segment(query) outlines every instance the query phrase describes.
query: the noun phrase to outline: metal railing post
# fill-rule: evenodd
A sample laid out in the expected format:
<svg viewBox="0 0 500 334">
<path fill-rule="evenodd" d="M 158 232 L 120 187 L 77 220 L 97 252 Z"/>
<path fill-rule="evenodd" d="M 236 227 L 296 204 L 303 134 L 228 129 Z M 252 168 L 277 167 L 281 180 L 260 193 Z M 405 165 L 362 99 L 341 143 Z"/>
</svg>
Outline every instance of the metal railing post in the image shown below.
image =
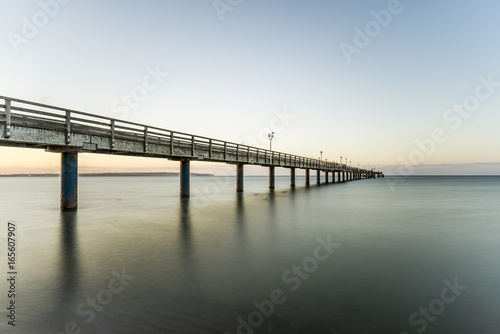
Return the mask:
<svg viewBox="0 0 500 334">
<path fill-rule="evenodd" d="M 170 155 L 173 155 L 174 137 L 174 135 L 172 131 L 170 131 Z"/>
<path fill-rule="evenodd" d="M 66 111 L 66 144 L 70 144 L 71 140 L 71 113 L 70 111 Z"/>
<path fill-rule="evenodd" d="M 195 145 L 195 137 L 193 134 L 191 137 L 192 144 L 191 142 L 192 145 L 191 146 L 191 156 L 194 157 Z"/>
<path fill-rule="evenodd" d="M 113 148 L 114 148 L 115 144 L 115 121 L 113 120 L 112 119 L 110 124 L 111 134 L 111 138 L 110 147 Z"/>
<path fill-rule="evenodd" d="M 5 102 L 5 121 L 4 136 L 5 138 L 9 138 L 11 134 L 11 100 L 6 99 Z"/>
</svg>

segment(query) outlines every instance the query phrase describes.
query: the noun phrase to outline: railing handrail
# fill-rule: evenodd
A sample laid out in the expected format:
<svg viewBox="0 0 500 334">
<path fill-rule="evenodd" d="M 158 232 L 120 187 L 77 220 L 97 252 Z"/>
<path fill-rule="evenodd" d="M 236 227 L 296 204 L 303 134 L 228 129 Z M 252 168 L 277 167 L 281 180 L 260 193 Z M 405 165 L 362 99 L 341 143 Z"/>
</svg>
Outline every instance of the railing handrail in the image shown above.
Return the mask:
<svg viewBox="0 0 500 334">
<path fill-rule="evenodd" d="M 267 157 L 268 153 L 274 157 L 277 153 L 280 157 L 284 154 L 285 158 L 303 159 L 307 162 L 311 163 L 320 168 L 339 169 L 360 172 L 369 172 L 369 170 L 358 168 L 353 168 L 342 163 L 330 162 L 283 152 L 280 152 L 248 145 L 231 142 L 214 138 L 187 133 L 129 121 L 119 119 L 66 108 L 30 101 L 0 95 L 0 99 L 36 107 L 61 111 L 65 113 L 72 113 L 83 116 L 95 118 L 109 122 L 109 127 L 113 123 L 115 128 L 119 128 L 127 129 L 115 123 L 120 123 L 139 127 L 143 129 L 167 132 L 170 134 L 170 138 L 175 138 L 176 136 L 182 136 L 191 137 L 191 141 L 187 138 L 176 138 L 179 140 L 185 140 L 188 142 L 214 145 L 220 145 L 225 147 L 229 146 L 237 150 L 237 152 L 245 151 L 249 152 L 251 151 L 255 152 L 262 151 Z M 31 113 L 42 115 L 62 118 L 64 121 L 65 116 L 45 111 L 37 110 L 12 106 L 13 110 L 20 108 L 22 112 Z M 92 120 L 77 119 L 78 123 L 87 121 L 92 124 Z M 139 133 L 142 129 L 134 129 L 128 128 L 128 132 L 135 131 Z M 158 139 L 163 134 L 155 134 Z M 0 104 L 0 107 L 6 108 L 4 104 Z M 195 140 L 197 139 L 203 139 L 204 141 Z M 102 127 L 107 124 L 101 124 Z M 49 121 L 56 121 L 47 119 Z"/>
</svg>

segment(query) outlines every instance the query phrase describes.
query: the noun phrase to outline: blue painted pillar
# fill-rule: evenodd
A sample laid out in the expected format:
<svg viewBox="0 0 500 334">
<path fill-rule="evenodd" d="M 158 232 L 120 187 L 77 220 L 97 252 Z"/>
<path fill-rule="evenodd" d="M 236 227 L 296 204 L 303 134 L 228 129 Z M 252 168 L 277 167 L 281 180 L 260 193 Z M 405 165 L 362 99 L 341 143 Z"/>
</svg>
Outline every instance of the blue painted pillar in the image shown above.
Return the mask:
<svg viewBox="0 0 500 334">
<path fill-rule="evenodd" d="M 308 186 L 310 185 L 310 169 L 306 169 L 305 174 L 305 185 Z"/>
<path fill-rule="evenodd" d="M 320 185 L 320 181 L 321 177 L 320 174 L 320 170 L 316 170 L 317 185 Z"/>
<path fill-rule="evenodd" d="M 76 211 L 78 202 L 77 200 L 78 194 L 78 152 L 65 152 L 61 154 L 61 184 L 60 207 L 61 211 Z"/>
<path fill-rule="evenodd" d="M 274 166 L 270 166 L 269 169 L 269 187 L 270 189 L 274 189 L 275 187 L 275 168 Z"/>
<path fill-rule="evenodd" d="M 237 192 L 243 192 L 244 188 L 244 165 L 242 164 L 237 164 Z"/>
<path fill-rule="evenodd" d="M 295 168 L 290 168 L 290 185 L 291 187 L 295 187 Z"/>
<path fill-rule="evenodd" d="M 180 197 L 183 198 L 189 198 L 190 196 L 190 160 L 181 160 L 180 163 Z"/>
</svg>

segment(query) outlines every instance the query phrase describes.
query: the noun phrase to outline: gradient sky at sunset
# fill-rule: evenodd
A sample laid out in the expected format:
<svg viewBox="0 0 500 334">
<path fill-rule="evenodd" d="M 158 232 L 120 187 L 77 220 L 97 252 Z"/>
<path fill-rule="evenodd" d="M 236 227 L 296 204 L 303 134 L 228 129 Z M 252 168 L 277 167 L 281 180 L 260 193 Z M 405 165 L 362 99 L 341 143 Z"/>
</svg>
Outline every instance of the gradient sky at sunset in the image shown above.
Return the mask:
<svg viewBox="0 0 500 334">
<path fill-rule="evenodd" d="M 338 161 L 341 155 L 352 161 L 352 165 L 374 166 L 389 173 L 401 172 L 404 164 L 417 164 L 414 174 L 500 174 L 500 111 L 500 19 L 500 3 L 492 0 L 462 1 L 401 0 L 371 1 L 220 0 L 66 1 L 4 1 L 0 26 L 0 95 L 50 104 L 230 141 L 264 147 L 270 145 L 264 135 L 272 128 L 276 133 L 272 149 L 317 158 L 321 150 L 328 161 Z M 81 154 L 79 171 L 177 171 L 179 163 L 155 159 L 121 157 Z M 42 151 L 0 147 L 0 173 L 29 172 L 59 172 L 59 155 Z M 162 73 L 144 100 L 126 104 L 121 96 L 131 93 L 151 71 Z M 217 173 L 223 165 L 195 163 L 193 171 Z M 252 168 L 251 173 L 267 172 L 262 168 Z"/>
</svg>

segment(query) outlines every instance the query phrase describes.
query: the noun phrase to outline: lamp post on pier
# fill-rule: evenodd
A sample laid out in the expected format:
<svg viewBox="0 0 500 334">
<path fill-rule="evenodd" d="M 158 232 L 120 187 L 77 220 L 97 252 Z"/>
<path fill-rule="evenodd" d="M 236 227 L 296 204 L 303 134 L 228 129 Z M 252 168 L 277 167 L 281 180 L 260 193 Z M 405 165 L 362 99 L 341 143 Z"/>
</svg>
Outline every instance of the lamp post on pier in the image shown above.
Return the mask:
<svg viewBox="0 0 500 334">
<path fill-rule="evenodd" d="M 272 151 L 272 141 L 274 137 L 274 132 L 272 132 L 268 134 L 268 137 L 270 141 L 270 151 Z"/>
</svg>

